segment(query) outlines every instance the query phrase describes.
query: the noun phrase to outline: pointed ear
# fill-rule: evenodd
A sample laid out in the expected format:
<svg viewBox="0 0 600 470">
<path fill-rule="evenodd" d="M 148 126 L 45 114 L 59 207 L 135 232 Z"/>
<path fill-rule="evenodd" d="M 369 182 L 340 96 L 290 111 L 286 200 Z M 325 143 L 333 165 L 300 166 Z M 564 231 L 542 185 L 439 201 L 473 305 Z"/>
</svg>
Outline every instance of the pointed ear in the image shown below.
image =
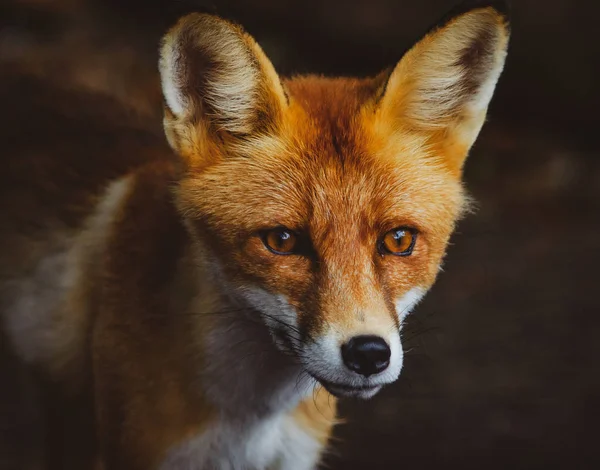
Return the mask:
<svg viewBox="0 0 600 470">
<path fill-rule="evenodd" d="M 429 144 L 439 156 L 443 156 L 453 171 L 460 172 L 464 161 L 484 122 L 487 109 L 497 81 L 504 66 L 509 36 L 509 26 L 505 7 L 497 6 L 503 2 L 477 2 L 476 6 L 455 12 L 430 32 L 406 53 L 391 73 L 380 103 L 382 114 L 387 122 L 393 122 L 396 130 L 423 132 Z"/>
<path fill-rule="evenodd" d="M 160 70 L 163 92 L 166 103 L 165 128 L 169 142 L 174 149 L 185 156 L 201 155 L 205 141 L 215 136 L 238 138 L 262 132 L 273 131 L 280 123 L 287 100 L 279 78 L 272 65 L 256 42 L 240 27 L 214 16 L 202 14 L 190 14 L 179 21 L 164 37 L 160 57 Z"/>
</svg>

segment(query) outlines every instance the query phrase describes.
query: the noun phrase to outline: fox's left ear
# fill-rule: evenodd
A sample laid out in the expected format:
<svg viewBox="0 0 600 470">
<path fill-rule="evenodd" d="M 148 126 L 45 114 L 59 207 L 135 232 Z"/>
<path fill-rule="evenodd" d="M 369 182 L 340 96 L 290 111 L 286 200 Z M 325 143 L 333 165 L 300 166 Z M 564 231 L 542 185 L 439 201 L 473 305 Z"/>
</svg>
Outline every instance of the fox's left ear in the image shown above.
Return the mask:
<svg viewBox="0 0 600 470">
<path fill-rule="evenodd" d="M 431 31 L 405 54 L 390 75 L 380 102 L 380 111 L 386 122 L 392 122 L 396 130 L 422 133 L 438 156 L 443 157 L 453 171 L 460 172 L 468 152 L 475 140 L 484 122 L 487 109 L 497 81 L 504 66 L 509 36 L 509 25 L 506 8 L 503 2 L 471 2 L 452 14 L 442 24 Z"/>
</svg>

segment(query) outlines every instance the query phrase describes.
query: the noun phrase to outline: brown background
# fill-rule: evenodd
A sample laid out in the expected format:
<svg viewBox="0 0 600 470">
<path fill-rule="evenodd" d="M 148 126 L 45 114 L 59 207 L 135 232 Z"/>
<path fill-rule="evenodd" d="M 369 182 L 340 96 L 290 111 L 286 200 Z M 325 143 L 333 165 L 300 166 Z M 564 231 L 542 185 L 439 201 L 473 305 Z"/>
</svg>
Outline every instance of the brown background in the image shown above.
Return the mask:
<svg viewBox="0 0 600 470">
<path fill-rule="evenodd" d="M 465 181 L 479 203 L 479 210 L 461 223 L 440 279 L 430 295 L 409 318 L 405 336 L 409 350 L 401 379 L 370 402 L 345 402 L 342 408 L 348 424 L 339 427 L 328 469 L 454 468 L 599 468 L 598 425 L 600 330 L 598 291 L 600 259 L 600 158 L 597 147 L 600 68 L 600 42 L 597 36 L 600 2 L 560 0 L 513 0 L 513 38 L 507 67 L 490 112 L 490 118 L 468 162 Z M 383 0 L 223 1 L 131 0 L 83 1 L 5 0 L 0 5 L 0 68 L 14 62 L 25 63 L 76 87 L 88 87 L 126 100 L 159 126 L 160 99 L 156 92 L 156 45 L 161 34 L 180 14 L 194 10 L 211 11 L 239 21 L 258 39 L 281 73 L 372 74 L 396 61 L 405 49 L 454 3 L 450 0 Z M 26 401 L 7 354 L 0 356 L 0 458 L 7 464 L 28 453 L 27 443 L 35 432 L 29 425 L 16 425 L 16 416 L 26 416 L 34 423 L 36 415 L 20 405 Z"/>
</svg>

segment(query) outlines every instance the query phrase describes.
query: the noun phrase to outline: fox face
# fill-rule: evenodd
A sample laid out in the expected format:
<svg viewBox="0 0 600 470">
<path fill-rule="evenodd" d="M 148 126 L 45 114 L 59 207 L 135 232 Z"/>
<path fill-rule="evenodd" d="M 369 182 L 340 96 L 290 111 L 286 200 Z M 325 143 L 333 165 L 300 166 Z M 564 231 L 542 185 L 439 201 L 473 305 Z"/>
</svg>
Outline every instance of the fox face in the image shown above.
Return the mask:
<svg viewBox="0 0 600 470">
<path fill-rule="evenodd" d="M 478 6 L 452 16 L 413 46 L 394 68 L 368 79 L 305 77 L 281 79 L 256 42 L 238 26 L 212 16 L 195 14 L 183 18 L 164 38 L 160 64 L 165 102 L 165 129 L 169 142 L 181 159 L 182 172 L 175 189 L 176 203 L 203 260 L 207 261 L 228 297 L 235 299 L 268 328 L 277 347 L 295 357 L 305 370 L 334 395 L 368 398 L 399 377 L 403 359 L 400 334 L 403 319 L 434 283 L 455 223 L 467 206 L 461 179 L 462 165 L 482 126 L 495 84 L 503 68 L 509 33 L 505 13 L 496 6 Z"/>
</svg>

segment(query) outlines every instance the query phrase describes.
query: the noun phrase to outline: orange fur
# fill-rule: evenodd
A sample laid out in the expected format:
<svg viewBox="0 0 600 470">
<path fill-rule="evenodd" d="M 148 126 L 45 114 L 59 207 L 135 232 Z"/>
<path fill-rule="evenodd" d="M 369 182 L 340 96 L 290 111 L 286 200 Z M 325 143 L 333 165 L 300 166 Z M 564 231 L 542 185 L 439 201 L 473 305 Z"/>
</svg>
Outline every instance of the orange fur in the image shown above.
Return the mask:
<svg viewBox="0 0 600 470">
<path fill-rule="evenodd" d="M 303 469 L 315 465 L 335 422 L 335 399 L 315 379 L 329 387 L 330 377 L 350 373 L 327 362 L 343 342 L 356 335 L 377 334 L 398 342 L 403 315 L 398 306 L 419 301 L 408 296 L 424 293 L 434 283 L 454 226 L 467 204 L 459 173 L 484 119 L 492 90 L 502 68 L 508 37 L 506 16 L 492 6 L 468 10 L 435 29 L 407 53 L 392 72 L 365 79 L 308 76 L 280 79 L 257 43 L 238 26 L 208 15 L 191 15 L 182 19 L 164 38 L 160 65 L 166 104 L 164 124 L 168 142 L 178 155 L 175 159 L 153 135 L 131 128 L 117 130 L 106 121 L 116 145 L 81 153 L 83 145 L 55 151 L 32 149 L 26 160 L 13 148 L 12 177 L 36 185 L 28 196 L 14 184 L 1 195 L 21 202 L 5 216 L 9 223 L 0 231 L 8 262 L 2 279 L 17 293 L 4 301 L 9 334 L 18 351 L 73 395 L 88 388 L 94 396 L 99 455 L 105 469 L 179 468 L 184 458 L 202 458 L 207 468 L 225 460 L 267 469 L 277 463 L 288 469 L 300 451 Z M 46 314 L 59 327 L 77 325 L 72 346 L 53 339 L 41 349 L 31 348 L 23 329 L 47 338 L 45 327 L 20 323 L 23 309 L 18 293 L 30 289 L 50 306 Z M 306 250 L 286 257 L 274 254 L 263 245 L 262 231 L 282 226 L 299 234 Z M 385 233 L 399 227 L 409 227 L 418 233 L 413 253 L 405 258 L 381 253 L 377 245 Z M 46 272 L 40 268 L 56 258 L 64 272 L 50 301 L 30 286 L 30 271 L 36 283 Z M 396 370 L 384 379 L 352 378 L 356 393 L 380 387 L 396 379 L 401 367 L 401 351 L 395 349 Z M 294 389 L 308 373 L 315 397 Z M 279 447 L 260 441 L 271 429 Z M 23 223 L 40 222 L 38 229 L 23 230 Z"/>
</svg>

